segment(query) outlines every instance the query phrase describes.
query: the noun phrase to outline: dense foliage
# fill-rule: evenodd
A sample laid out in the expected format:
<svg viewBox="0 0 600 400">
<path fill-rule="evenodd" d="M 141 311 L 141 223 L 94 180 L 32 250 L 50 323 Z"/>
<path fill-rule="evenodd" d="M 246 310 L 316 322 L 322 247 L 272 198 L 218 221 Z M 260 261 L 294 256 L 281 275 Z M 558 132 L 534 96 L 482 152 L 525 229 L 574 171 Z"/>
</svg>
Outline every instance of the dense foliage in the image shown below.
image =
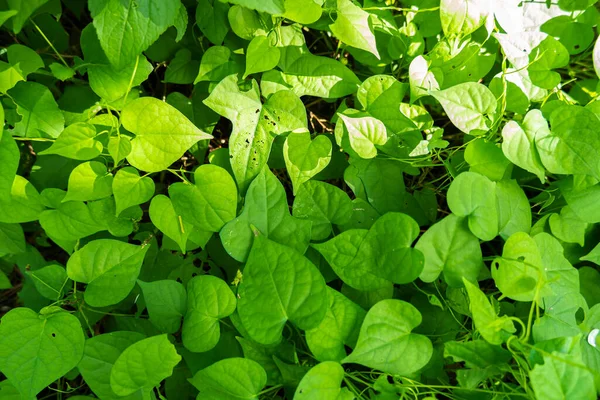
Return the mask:
<svg viewBox="0 0 600 400">
<path fill-rule="evenodd" d="M 341 400 L 360 399 L 596 399 L 600 389 L 600 94 L 600 44 L 595 44 L 600 16 L 595 0 L 57 0 L 0 0 L 0 114 L 5 123 L 0 135 L 0 341 L 0 399 L 186 400 L 273 399 Z"/>
</svg>

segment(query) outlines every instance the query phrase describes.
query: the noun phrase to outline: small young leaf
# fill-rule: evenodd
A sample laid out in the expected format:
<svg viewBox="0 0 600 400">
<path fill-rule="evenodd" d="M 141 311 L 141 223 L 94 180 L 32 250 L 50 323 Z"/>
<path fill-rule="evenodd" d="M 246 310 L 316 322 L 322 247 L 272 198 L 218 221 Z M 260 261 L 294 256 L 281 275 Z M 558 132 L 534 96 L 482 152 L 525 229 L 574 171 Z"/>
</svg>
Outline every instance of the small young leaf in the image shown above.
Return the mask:
<svg viewBox="0 0 600 400">
<path fill-rule="evenodd" d="M 96 307 L 102 307 L 115 304 L 124 299 L 131 291 L 135 285 L 136 280 L 140 272 L 141 266 L 149 246 L 138 246 L 111 239 L 100 239 L 90 242 L 74 253 L 67 262 L 67 275 L 74 281 L 88 284 L 85 291 L 85 301 L 90 305 Z"/>
<path fill-rule="evenodd" d="M 119 396 L 128 396 L 140 390 L 146 393 L 146 395 L 162 382 L 166 378 L 172 375 L 174 367 L 181 361 L 181 357 L 177 352 L 174 345 L 170 342 L 166 334 L 154 336 L 139 341 L 126 348 L 116 360 L 111 371 L 110 382 L 112 390 Z"/>
<path fill-rule="evenodd" d="M 194 228 L 191 224 L 187 223 L 176 211 L 173 206 L 171 199 L 169 197 L 162 195 L 157 195 L 152 199 L 149 210 L 150 219 L 155 226 L 166 236 L 175 241 L 184 254 L 186 251 L 186 246 L 188 239 Z"/>
<path fill-rule="evenodd" d="M 496 184 L 484 176 L 473 172 L 464 172 L 456 177 L 448 189 L 447 198 L 449 208 L 456 215 L 460 217 L 467 217 L 469 228 L 473 234 L 482 240 L 489 241 L 498 235 L 498 216 L 495 192 L 496 190 Z"/>
<path fill-rule="evenodd" d="M 362 325 L 356 347 L 350 355 L 342 360 L 342 363 L 356 363 L 388 373 L 396 375 L 406 375 L 414 373 L 424 367 L 432 356 L 433 348 L 430 340 L 425 336 L 411 332 L 421 324 L 422 318 L 418 310 L 410 304 L 403 301 L 395 300 L 383 300 L 374 305 L 367 314 Z"/>
<path fill-rule="evenodd" d="M 463 37 L 472 33 L 484 24 L 492 10 L 490 3 L 486 0 L 442 0 L 440 4 L 440 13 L 442 26 L 445 36 L 452 36 L 457 35 Z"/>
<path fill-rule="evenodd" d="M 140 177 L 138 172 L 135 168 L 127 167 L 119 170 L 116 174 L 112 182 L 112 192 L 113 190 L 116 206 L 116 216 L 120 215 L 123 210 L 133 206 L 145 203 L 151 199 L 155 191 L 155 185 L 153 180 L 149 177 Z"/>
<path fill-rule="evenodd" d="M 63 202 L 72 201 L 85 201 L 98 200 L 112 195 L 113 175 L 107 172 L 107 168 L 103 163 L 96 161 L 90 161 L 78 165 L 72 171 L 69 177 L 68 186 L 68 190 Z"/>
<path fill-rule="evenodd" d="M 300 133 L 292 133 L 287 138 L 284 145 L 284 156 L 287 170 L 292 181 L 294 196 L 303 183 L 309 180 L 324 169 L 329 163 L 331 159 L 332 149 L 331 141 L 324 136 L 318 136 L 312 141 L 308 132 Z"/>
<path fill-rule="evenodd" d="M 236 305 L 235 295 L 223 280 L 209 275 L 203 275 L 192 278 L 188 283 L 187 288 L 188 294 L 187 307 L 182 330 L 182 337 L 183 345 L 192 352 L 207 352 L 216 346 L 220 338 L 220 331 L 219 320 L 229 316 L 235 311 Z"/>
<path fill-rule="evenodd" d="M 229 30 L 229 26 L 227 18 L 229 7 L 229 5 L 218 0 L 199 0 L 196 10 L 196 23 L 206 38 L 216 46 L 220 46 L 222 43 Z"/>
<path fill-rule="evenodd" d="M 377 150 L 374 145 L 385 145 L 388 139 L 387 131 L 383 123 L 377 119 L 372 117 L 359 117 L 355 118 L 347 116 L 343 114 L 338 114 L 348 134 L 349 142 L 353 150 L 362 158 L 367 159 L 374 158 L 377 154 Z M 336 141 L 338 134 L 338 129 L 336 129 Z"/>
</svg>

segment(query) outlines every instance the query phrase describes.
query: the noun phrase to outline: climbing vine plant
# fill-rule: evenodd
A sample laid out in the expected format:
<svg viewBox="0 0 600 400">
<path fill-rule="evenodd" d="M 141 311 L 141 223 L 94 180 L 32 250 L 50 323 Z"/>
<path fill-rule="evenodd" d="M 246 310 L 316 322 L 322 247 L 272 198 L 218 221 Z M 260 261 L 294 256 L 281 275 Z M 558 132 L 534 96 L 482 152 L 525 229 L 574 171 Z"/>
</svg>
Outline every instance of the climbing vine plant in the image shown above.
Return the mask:
<svg viewBox="0 0 600 400">
<path fill-rule="evenodd" d="M 364 399 L 596 399 L 600 389 L 600 90 L 600 46 L 596 42 L 600 14 L 595 0 L 0 0 L 0 241 L 0 399 L 200 400 L 259 399 L 337 400 Z"/>
</svg>

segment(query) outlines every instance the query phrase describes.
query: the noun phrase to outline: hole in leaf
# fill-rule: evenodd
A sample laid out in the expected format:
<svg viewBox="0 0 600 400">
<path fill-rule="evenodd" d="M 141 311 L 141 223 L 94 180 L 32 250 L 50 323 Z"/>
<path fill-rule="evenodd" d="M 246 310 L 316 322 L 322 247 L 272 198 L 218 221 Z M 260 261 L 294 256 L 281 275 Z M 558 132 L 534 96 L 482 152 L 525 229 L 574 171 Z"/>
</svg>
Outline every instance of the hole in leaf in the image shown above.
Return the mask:
<svg viewBox="0 0 600 400">
<path fill-rule="evenodd" d="M 525 257 L 524 256 L 520 256 L 516 258 L 518 259 L 516 260 L 523 262 L 525 261 Z"/>
<path fill-rule="evenodd" d="M 585 318 L 585 311 L 580 307 L 575 314 L 576 319 L 576 323 L 579 324 L 583 323 L 583 322 Z"/>
<path fill-rule="evenodd" d="M 53 336 L 51 337 L 56 337 L 56 334 L 54 333 L 50 334 Z"/>
<path fill-rule="evenodd" d="M 386 378 L 389 384 L 394 384 L 394 380 L 392 376 L 388 375 L 387 376 Z"/>
<path fill-rule="evenodd" d="M 579 49 L 580 48 L 580 44 L 579 46 L 578 44 L 574 46 L 574 49 Z"/>
<path fill-rule="evenodd" d="M 176 280 L 177 282 L 182 283 L 182 281 L 180 277 L 179 276 Z"/>
<path fill-rule="evenodd" d="M 193 277 L 196 277 L 198 274 L 194 272 L 194 274 L 193 272 L 191 276 Z"/>
</svg>

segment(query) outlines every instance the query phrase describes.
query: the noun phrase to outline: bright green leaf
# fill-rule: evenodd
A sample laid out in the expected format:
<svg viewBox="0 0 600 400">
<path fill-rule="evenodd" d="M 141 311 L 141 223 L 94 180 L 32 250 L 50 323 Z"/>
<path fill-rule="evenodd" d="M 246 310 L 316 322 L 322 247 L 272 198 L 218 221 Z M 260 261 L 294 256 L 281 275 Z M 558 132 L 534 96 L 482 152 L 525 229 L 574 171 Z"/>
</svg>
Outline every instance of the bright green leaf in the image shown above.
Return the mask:
<svg viewBox="0 0 600 400">
<path fill-rule="evenodd" d="M 149 215 L 152 222 L 164 235 L 175 241 L 184 254 L 186 251 L 186 245 L 189 237 L 193 231 L 194 227 L 186 221 L 183 220 L 182 216 L 177 213 L 173 206 L 172 201 L 169 197 L 162 195 L 157 195 L 152 199 L 149 210 Z"/>
<path fill-rule="evenodd" d="M 293 398 L 299 400 L 303 399 L 340 400 L 351 400 L 355 398 L 353 394 L 346 388 L 340 387 L 345 374 L 342 366 L 336 362 L 326 361 L 315 366 L 309 370 L 299 383 Z"/>
<path fill-rule="evenodd" d="M 135 168 L 127 167 L 119 170 L 116 174 L 112 182 L 112 189 L 116 204 L 116 215 L 121 214 L 123 210 L 136 205 L 145 203 L 151 199 L 155 191 L 155 185 L 153 180 L 149 177 L 140 177 L 138 172 Z"/>
<path fill-rule="evenodd" d="M 179 282 L 172 280 L 162 280 L 150 282 L 143 282 L 139 280 L 137 282 L 143 293 L 150 321 L 156 328 L 165 333 L 174 333 L 178 331 L 181 325 L 181 320 L 186 310 L 186 292 L 184 286 Z"/>
<path fill-rule="evenodd" d="M 291 133 L 287 138 L 285 142 L 283 151 L 287 170 L 292 182 L 294 190 L 294 195 L 297 194 L 299 189 L 302 185 L 324 169 L 329 163 L 331 159 L 332 149 L 332 144 L 327 138 L 322 135 L 315 137 L 312 141 L 309 132 Z"/>
<path fill-rule="evenodd" d="M 350 0 L 337 0 L 337 17 L 334 23 L 329 26 L 332 32 L 339 40 L 348 45 L 371 53 L 380 60 L 380 56 L 376 46 L 376 41 L 372 24 L 370 20 L 370 16 L 368 12 L 364 11 Z"/>
<path fill-rule="evenodd" d="M 270 40 L 267 36 L 256 36 L 251 41 L 248 46 L 246 53 L 246 69 L 243 78 L 245 78 L 250 74 L 268 71 L 277 66 L 280 58 L 280 52 L 279 48 L 272 46 Z"/>
<path fill-rule="evenodd" d="M 101 199 L 112 195 L 112 190 L 113 178 L 112 174 L 108 173 L 106 165 L 98 161 L 90 161 L 78 165 L 71 172 L 68 183 L 68 190 L 63 202 L 72 201 L 89 201 Z"/>
<path fill-rule="evenodd" d="M 102 151 L 103 147 L 102 143 L 98 140 L 96 130 L 93 125 L 81 122 L 70 125 L 65 128 L 51 147 L 39 153 L 40 155 L 47 154 L 56 154 L 61 156 L 78 160 L 90 160 L 96 158 Z"/>
</svg>

